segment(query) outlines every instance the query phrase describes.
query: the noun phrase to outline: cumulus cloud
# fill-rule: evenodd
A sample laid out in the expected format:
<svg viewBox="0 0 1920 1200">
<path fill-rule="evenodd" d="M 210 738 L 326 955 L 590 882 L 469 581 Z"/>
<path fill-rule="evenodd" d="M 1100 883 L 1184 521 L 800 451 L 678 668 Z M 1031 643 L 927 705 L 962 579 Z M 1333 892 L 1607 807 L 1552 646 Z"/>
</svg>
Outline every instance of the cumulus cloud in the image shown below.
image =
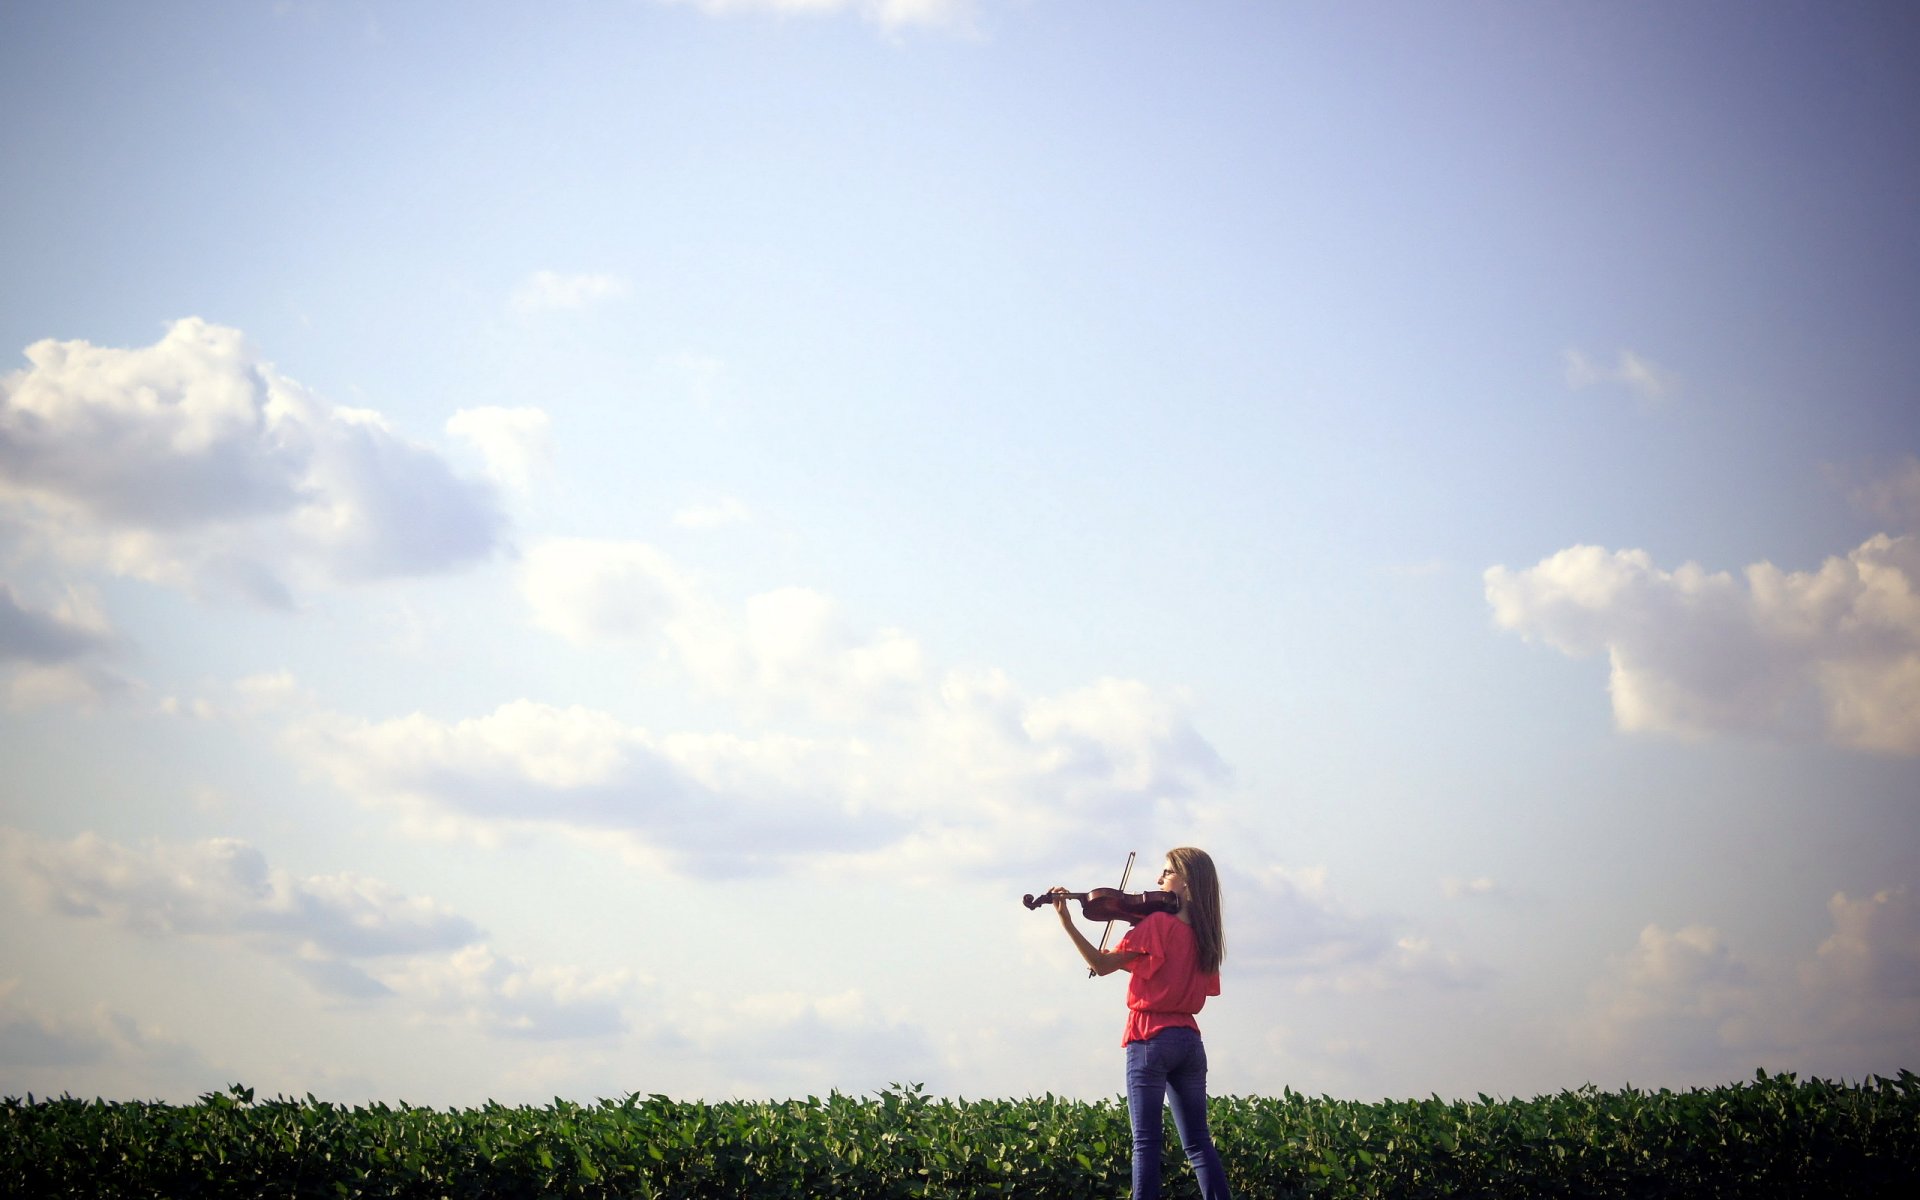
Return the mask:
<svg viewBox="0 0 1920 1200">
<path fill-rule="evenodd" d="M 102 1004 L 80 1011 L 51 1011 L 28 1002 L 21 994 L 19 979 L 0 980 L 0 1068 L 7 1075 L 9 1096 L 32 1089 L 44 1094 L 86 1093 L 85 1079 L 102 1077 L 98 1068 L 111 1067 L 114 1079 L 137 1079 L 150 1089 L 157 1083 L 176 1088 L 181 1080 L 202 1080 L 208 1088 L 216 1085 L 217 1077 L 200 1054 L 175 1036 Z"/>
<path fill-rule="evenodd" d="M 1680 381 L 1676 375 L 1634 351 L 1623 349 L 1616 353 L 1613 364 L 1609 366 L 1580 350 L 1570 349 L 1564 355 L 1565 380 L 1569 389 L 1580 390 L 1600 386 L 1624 388 L 1644 402 L 1652 403 L 1667 400 L 1679 392 Z"/>
<path fill-rule="evenodd" d="M 657 641 L 704 604 L 695 580 L 661 551 L 640 542 L 574 538 L 546 541 L 526 552 L 520 571 L 521 591 L 536 625 L 578 644 Z"/>
<path fill-rule="evenodd" d="M 385 978 L 390 987 L 431 1010 L 448 1013 L 489 1034 L 539 1040 L 605 1037 L 621 1033 L 628 1027 L 622 1005 L 631 1000 L 636 979 L 627 971 L 594 973 L 568 967 L 532 966 L 518 959 L 502 956 L 487 945 L 471 945 L 444 957 L 416 959 Z"/>
<path fill-rule="evenodd" d="M 11 979 L 0 985 L 0 1067 L 80 1066 L 100 1061 L 119 1048 L 98 1022 L 77 1022 L 72 1017 L 56 1018 L 44 1013 L 26 1011 L 12 999 L 19 981 Z"/>
<path fill-rule="evenodd" d="M 26 348 L 27 367 L 0 379 L 0 521 L 15 527 L 38 549 L 68 564 L 202 593 L 236 595 L 264 604 L 287 607 L 298 588 L 439 571 L 485 557 L 501 544 L 504 523 L 488 484 L 459 478 L 438 454 L 401 437 L 375 412 L 331 406 L 264 362 L 239 331 L 191 318 L 178 321 L 151 347 L 122 349 L 48 340 Z"/>
<path fill-rule="evenodd" d="M 446 424 L 448 434 L 473 444 L 483 457 L 489 476 L 503 485 L 521 491 L 528 490 L 536 478 L 545 473 L 551 464 L 550 419 L 546 411 L 532 407 L 510 408 L 488 406 L 458 411 Z"/>
<path fill-rule="evenodd" d="M 786 587 L 749 597 L 738 616 L 710 608 L 673 628 L 679 658 L 694 677 L 707 690 L 747 701 L 797 703 L 819 714 L 845 718 L 896 711 L 912 704 L 920 693 L 925 671 L 918 642 L 892 627 L 864 635 L 853 628 L 835 600 L 810 588 Z"/>
<path fill-rule="evenodd" d="M 1829 558 L 1818 571 L 1785 572 L 1763 561 L 1737 576 L 1688 563 L 1670 572 L 1657 567 L 1644 551 L 1575 546 L 1520 571 L 1494 566 L 1485 573 L 1485 593 L 1499 625 L 1573 656 L 1607 653 L 1613 714 L 1620 729 L 1694 736 L 1734 732 L 1782 738 L 1822 737 L 1840 746 L 1905 755 L 1920 753 L 1920 538 L 1876 535 L 1846 556 Z"/>
<path fill-rule="evenodd" d="M 1484 970 L 1385 916 L 1353 912 L 1332 893 L 1324 868 L 1296 869 L 1273 867 L 1249 873 L 1228 872 L 1223 879 L 1223 904 L 1230 933 L 1228 951 L 1236 969 L 1289 979 L 1298 992 L 1348 992 L 1471 987 L 1484 981 Z"/>
<path fill-rule="evenodd" d="M 1508 891 L 1489 876 L 1481 876 L 1469 879 L 1449 875 L 1440 881 L 1441 894 L 1449 900 L 1492 899 L 1505 897 Z"/>
<path fill-rule="evenodd" d="M 111 668 L 95 662 L 82 661 L 45 666 L 25 665 L 14 671 L 7 685 L 7 704 L 10 711 L 23 712 L 41 709 L 61 709 L 91 714 L 107 706 L 137 700 L 145 691 L 138 682 Z"/>
<path fill-rule="evenodd" d="M 1078 820 L 1123 796 L 1142 802 L 1188 799 L 1226 776 L 1225 764 L 1190 721 L 1191 697 L 1130 680 L 1106 679 L 1053 696 L 1029 696 L 1001 671 L 953 671 L 936 678 L 915 638 L 900 629 L 859 630 L 835 599 L 809 587 L 784 587 L 755 595 L 733 608 L 712 599 L 694 576 L 650 546 L 635 542 L 574 539 L 543 543 L 526 554 L 520 586 L 538 625 L 582 645 L 625 644 L 650 647 L 682 669 L 692 684 L 760 721 L 787 712 L 842 725 L 873 718 L 890 721 L 889 745 L 910 747 L 917 769 L 888 761 L 885 752 L 850 738 L 849 776 L 926 775 L 893 782 L 918 794 L 945 793 L 947 780 L 964 781 L 970 808 L 1035 809 L 1031 821 Z"/>
<path fill-rule="evenodd" d="M 263 854 L 242 840 L 220 838 L 190 843 L 158 843 L 143 849 L 122 846 L 88 833 L 66 842 L 51 841 L 9 830 L 0 841 L 15 876 L 42 908 L 67 915 L 99 918 L 143 934 L 161 936 L 182 934 L 246 938 L 284 954 L 307 947 L 345 959 L 410 954 L 465 945 L 480 935 L 470 922 L 428 899 L 407 896 L 378 881 L 348 874 L 299 878 L 269 867 Z"/>
<path fill-rule="evenodd" d="M 135 685 L 107 664 L 118 643 L 93 590 L 69 585 L 54 603 L 45 607 L 25 601 L 5 582 L 0 582 L 0 669 L 11 668 L 7 682 L 8 708 L 18 711 L 57 705 L 89 709 L 136 692 Z"/>
<path fill-rule="evenodd" d="M 1329 1078 L 1347 1078 L 1373 1075 L 1379 1068 L 1379 1056 L 1373 1044 L 1367 1040 L 1347 1037 L 1325 1037 L 1284 1026 L 1274 1026 L 1268 1030 L 1264 1039 L 1266 1048 L 1291 1066 L 1303 1064 Z M 1304 1090 L 1307 1084 L 1293 1082 L 1292 1087 Z"/>
<path fill-rule="evenodd" d="M 982 866 L 1024 875 L 1078 851 L 1091 828 L 1140 827 L 1160 819 L 1185 829 L 1197 808 L 1228 775 L 1227 766 L 1192 723 L 1190 699 L 1182 689 L 1158 690 L 1138 681 L 1107 679 L 1054 695 L 1033 695 L 1000 670 L 949 672 L 877 752 L 872 775 L 890 794 L 915 797 L 917 829 L 892 855 L 903 864 L 942 864 L 977 872 Z"/>
<path fill-rule="evenodd" d="M 1589 1002 L 1568 1025 L 1567 1037 L 1610 1071 L 1634 1073 L 1641 1082 L 1663 1082 L 1648 1075 L 1742 1074 L 1758 1063 L 1833 1076 L 1858 1076 L 1911 1062 L 1920 1051 L 1920 905 L 1907 889 L 1902 886 L 1859 898 L 1838 892 L 1827 904 L 1833 932 L 1795 968 L 1774 968 L 1744 959 L 1718 930 L 1694 924 L 1672 931 L 1657 924 L 1643 928 L 1636 943 L 1589 992 Z"/>
<path fill-rule="evenodd" d="M 937 860 L 947 869 L 976 870 L 983 861 L 1008 870 L 1077 842 L 1090 820 L 1149 819 L 1164 805 L 1180 805 L 1216 781 L 1222 768 L 1212 750 L 1193 729 L 1179 701 L 1118 680 L 1054 697 L 1028 698 L 1001 677 L 984 687 L 953 683 L 934 706 L 901 722 L 884 743 L 858 737 L 651 731 L 591 709 L 514 701 L 481 716 L 450 720 L 416 714 L 379 722 L 326 713 L 304 715 L 287 727 L 287 745 L 346 794 L 398 807 L 414 830 L 495 838 L 517 830 L 546 829 L 589 836 L 612 835 L 632 851 L 652 853 L 687 874 L 720 877 L 784 872 L 801 856 L 884 857 L 894 870 L 918 870 Z"/>
<path fill-rule="evenodd" d="M 1920 459 L 1908 454 L 1895 466 L 1885 471 L 1852 473 L 1830 467 L 1830 475 L 1837 478 L 1846 487 L 1848 499 L 1859 511 L 1886 523 L 1883 527 L 1906 533 L 1920 532 Z"/>
<path fill-rule="evenodd" d="M 731 612 L 708 595 L 697 579 L 656 548 L 632 540 L 561 539 L 541 544 L 525 555 L 520 584 L 536 624 L 579 644 L 628 643 L 652 646 L 675 660 L 696 686 L 761 712 L 784 706 L 835 718 L 882 714 L 912 703 L 925 671 L 917 641 L 895 628 L 866 635 L 854 629 L 836 602 L 811 588 L 787 587 L 756 595 Z"/>
<path fill-rule="evenodd" d="M 635 1036 L 633 1012 L 647 1012 L 649 1055 L 693 1056 L 713 1070 L 758 1088 L 843 1080 L 848 1063 L 871 1064 L 874 1073 L 930 1057 L 926 1031 L 879 1010 L 858 991 L 819 996 L 785 993 L 724 997 L 659 994 L 630 970 L 598 971 L 527 961 L 500 951 L 469 921 L 428 898 L 407 895 L 379 881 L 348 875 L 298 877 L 269 865 L 259 850 L 231 838 L 129 847 L 90 834 L 63 841 L 0 827 L 0 864 L 10 885 L 40 911 L 77 919 L 102 921 L 150 938 L 189 937 L 223 941 L 264 954 L 330 998 L 402 1004 L 416 1019 L 461 1024 L 487 1036 L 542 1043 Z M 33 1067 L 60 1081 L 88 1064 L 113 1065 L 122 1077 L 145 1060 L 172 1083 L 201 1074 L 198 1056 L 184 1045 L 105 1010 L 49 1016 L 19 1001 L 16 982 L 0 982 L 0 1063 L 13 1079 Z"/>
<path fill-rule="evenodd" d="M 63 843 L 13 829 L 0 829 L 0 857 L 13 884 L 40 910 L 75 918 L 102 920 L 146 937 L 198 937 L 243 945 L 274 960 L 324 994 L 343 1000 L 401 999 L 421 1011 L 458 1013 L 489 1032 L 536 1038 L 592 1037 L 622 1029 L 620 1001 L 634 982 L 626 972 L 595 975 L 564 967 L 529 965 L 495 952 L 472 922 L 429 898 L 407 895 L 378 880 L 350 874 L 298 876 L 270 867 L 261 851 L 233 838 L 127 847 L 87 833 Z"/>
<path fill-rule="evenodd" d="M 1187 717 L 1188 697 L 1182 692 L 1162 695 L 1140 681 L 1107 678 L 1056 697 L 1037 697 L 1025 703 L 1021 724 L 1026 744 L 1034 749 L 1033 765 L 1055 786 L 1084 780 L 1095 785 L 1096 801 L 1111 789 L 1157 796 L 1189 795 L 1197 782 L 1218 777 L 1224 766 Z M 1068 785 L 1061 790 L 1072 796 L 1082 790 Z"/>
<path fill-rule="evenodd" d="M 1594 1006 L 1581 1034 L 1600 1055 L 1614 1061 L 1644 1059 L 1683 1072 L 1717 1068 L 1755 1048 L 1757 1033 L 1753 1023 L 1760 1003 L 1752 970 L 1732 953 L 1722 935 L 1708 927 L 1691 925 L 1672 931 L 1651 924 L 1643 929 L 1633 950 L 1618 961 L 1612 976 L 1592 990 Z"/>
<path fill-rule="evenodd" d="M 724 734 L 653 734 L 598 711 L 517 701 L 479 717 L 445 723 L 419 714 L 379 723 L 334 716 L 315 717 L 290 732 L 290 744 L 348 794 L 401 806 L 420 826 L 486 834 L 535 827 L 628 835 L 636 845 L 664 853 L 688 873 L 724 876 L 769 869 L 798 855 L 834 849 L 847 853 L 872 848 L 899 832 L 885 815 L 861 810 L 844 785 L 844 765 L 858 752 L 842 745 L 782 735 L 753 739 Z"/>
<path fill-rule="evenodd" d="M 57 610 L 39 609 L 25 605 L 5 582 L 0 582 L 0 662 L 21 661 L 43 664 L 67 662 L 106 648 L 111 643 L 111 635 L 96 603 L 77 604 L 79 593 L 70 592 L 66 603 Z"/>
<path fill-rule="evenodd" d="M 703 1058 L 708 1072 L 728 1081 L 736 1093 L 773 1095 L 848 1090 L 864 1079 L 878 1083 L 927 1078 L 938 1057 L 925 1027 L 882 1011 L 858 988 L 824 996 L 790 991 L 734 997 L 700 996 L 700 1003 L 677 1020 L 672 1035 Z"/>
<path fill-rule="evenodd" d="M 582 647 L 648 653 L 697 691 L 735 709 L 745 733 L 641 729 L 604 712 L 518 700 L 480 715 L 408 716 L 378 722 L 314 712 L 288 724 L 289 744 L 347 794 L 399 806 L 414 831 L 494 840 L 512 831 L 543 828 L 601 836 L 700 876 L 778 872 L 803 853 L 889 859 L 895 873 L 1016 866 L 1008 854 L 1041 857 L 1077 841 L 1089 822 L 1179 816 L 1227 776 L 1226 765 L 1193 724 L 1186 692 L 1112 678 L 1052 695 L 1030 695 L 1002 672 L 954 670 L 936 677 L 915 639 L 899 629 L 862 630 L 829 595 L 804 587 L 777 588 L 730 606 L 710 597 L 702 581 L 652 545 L 622 540 L 557 539 L 531 547 L 520 567 L 520 589 L 536 625 Z M 777 732 L 782 721 L 800 721 L 806 734 Z"/>
<path fill-rule="evenodd" d="M 625 280 L 614 275 L 589 273 L 565 274 L 541 269 L 531 274 L 516 287 L 512 299 L 515 307 L 524 312 L 551 311 L 577 311 L 599 303 L 622 298 L 628 294 L 629 286 Z"/>
<path fill-rule="evenodd" d="M 1849 1057 L 1864 1060 L 1887 1046 L 1895 1046 L 1901 1063 L 1912 1062 L 1920 1051 L 1920 897 L 1904 885 L 1856 898 L 1838 892 L 1827 904 L 1833 932 L 1820 944 L 1812 960 L 1800 966 L 1798 980 L 1807 998 L 1802 1019 L 1815 1021 L 1818 1036 Z"/>
<path fill-rule="evenodd" d="M 748 13 L 803 16 L 819 16 L 853 13 L 890 31 L 916 26 L 960 30 L 970 29 L 977 9 L 975 0 L 659 0 L 664 3 L 693 4 L 703 12 L 721 16 Z"/>
</svg>

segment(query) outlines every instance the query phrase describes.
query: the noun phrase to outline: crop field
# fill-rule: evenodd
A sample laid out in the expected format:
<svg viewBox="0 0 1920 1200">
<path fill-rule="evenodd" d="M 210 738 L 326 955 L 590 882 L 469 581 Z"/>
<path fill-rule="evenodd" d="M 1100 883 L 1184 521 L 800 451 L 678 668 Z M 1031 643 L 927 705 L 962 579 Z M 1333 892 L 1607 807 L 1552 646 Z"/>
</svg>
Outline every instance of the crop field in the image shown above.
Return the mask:
<svg viewBox="0 0 1920 1200">
<path fill-rule="evenodd" d="M 861 1099 L 840 1094 L 777 1102 L 692 1103 L 639 1094 L 596 1104 L 456 1109 L 334 1105 L 308 1097 L 263 1099 L 239 1085 L 191 1105 L 9 1097 L 0 1108 L 0 1189 L 6 1197 L 448 1197 L 872 1198 L 1017 1196 L 1031 1200 L 1111 1200 L 1128 1194 L 1130 1134 L 1122 1100 L 937 1100 L 915 1084 Z M 1214 1098 L 1210 1118 L 1237 1197 L 1908 1197 L 1920 1179 L 1920 1077 L 1904 1072 L 1850 1084 L 1761 1073 L 1745 1084 L 1683 1092 L 1583 1089 L 1527 1100 L 1349 1102 L 1302 1096 Z M 1190 1172 L 1172 1140 L 1168 1121 L 1167 1195 L 1194 1195 Z"/>
</svg>

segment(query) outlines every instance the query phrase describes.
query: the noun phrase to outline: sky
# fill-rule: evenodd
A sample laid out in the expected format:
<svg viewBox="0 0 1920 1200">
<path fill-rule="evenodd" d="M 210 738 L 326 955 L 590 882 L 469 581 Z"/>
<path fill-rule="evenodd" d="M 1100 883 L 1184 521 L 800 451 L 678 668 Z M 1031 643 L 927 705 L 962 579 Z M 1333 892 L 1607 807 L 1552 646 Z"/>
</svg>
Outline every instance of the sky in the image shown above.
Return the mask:
<svg viewBox="0 0 1920 1200">
<path fill-rule="evenodd" d="M 1725 1085 L 1766 1069 L 1852 1080 L 1920 1067 L 1920 101 L 1920 11 L 1905 3 L 1445 4 L 1106 0 L 568 0 L 546 3 L 0 3 L 0 1093 L 184 1100 L 240 1082 L 263 1093 L 456 1107 L 654 1094 L 709 1100 L 868 1093 L 910 1082 L 949 1097 L 1119 1096 L 1125 976 L 1090 980 L 1053 916 L 1018 902 L 1045 887 L 1147 886 L 1168 847 L 1209 849 L 1224 879 L 1224 991 L 1202 1011 L 1214 1093 L 1389 1098 Z"/>
</svg>

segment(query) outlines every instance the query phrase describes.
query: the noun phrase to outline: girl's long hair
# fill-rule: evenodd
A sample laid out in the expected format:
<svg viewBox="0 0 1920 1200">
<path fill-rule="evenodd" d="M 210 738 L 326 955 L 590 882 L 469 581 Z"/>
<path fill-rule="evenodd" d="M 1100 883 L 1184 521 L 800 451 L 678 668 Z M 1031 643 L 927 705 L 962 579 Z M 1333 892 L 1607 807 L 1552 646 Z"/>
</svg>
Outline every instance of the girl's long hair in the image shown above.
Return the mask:
<svg viewBox="0 0 1920 1200">
<path fill-rule="evenodd" d="M 1211 857 L 1203 850 L 1192 847 L 1181 847 L 1168 851 L 1167 858 L 1173 868 L 1187 881 L 1191 926 L 1196 939 L 1197 965 L 1203 972 L 1217 972 L 1226 954 L 1218 875 Z"/>
</svg>

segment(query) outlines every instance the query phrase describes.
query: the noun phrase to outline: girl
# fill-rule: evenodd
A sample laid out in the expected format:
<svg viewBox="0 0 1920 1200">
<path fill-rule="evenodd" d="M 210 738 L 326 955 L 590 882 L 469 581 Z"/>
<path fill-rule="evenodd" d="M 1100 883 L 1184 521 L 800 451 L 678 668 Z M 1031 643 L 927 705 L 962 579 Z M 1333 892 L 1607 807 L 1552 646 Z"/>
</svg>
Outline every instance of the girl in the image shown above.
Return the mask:
<svg viewBox="0 0 1920 1200">
<path fill-rule="evenodd" d="M 1122 968 L 1130 973 L 1127 1023 L 1123 1043 L 1127 1057 L 1127 1090 L 1133 1137 L 1132 1179 L 1134 1200 L 1158 1200 L 1161 1194 L 1162 1107 L 1170 1093 L 1176 1128 L 1205 1200 L 1230 1200 L 1230 1191 L 1207 1125 L 1205 1080 L 1207 1061 L 1195 1015 L 1209 996 L 1220 994 L 1218 970 L 1225 951 L 1218 881 L 1213 861 L 1203 850 L 1184 846 L 1168 852 L 1157 890 L 1174 892 L 1182 901 L 1177 913 L 1153 913 L 1132 928 L 1113 951 L 1100 951 L 1079 931 L 1068 911 L 1063 888 L 1053 888 L 1055 910 L 1087 965 L 1100 976 Z"/>
</svg>

